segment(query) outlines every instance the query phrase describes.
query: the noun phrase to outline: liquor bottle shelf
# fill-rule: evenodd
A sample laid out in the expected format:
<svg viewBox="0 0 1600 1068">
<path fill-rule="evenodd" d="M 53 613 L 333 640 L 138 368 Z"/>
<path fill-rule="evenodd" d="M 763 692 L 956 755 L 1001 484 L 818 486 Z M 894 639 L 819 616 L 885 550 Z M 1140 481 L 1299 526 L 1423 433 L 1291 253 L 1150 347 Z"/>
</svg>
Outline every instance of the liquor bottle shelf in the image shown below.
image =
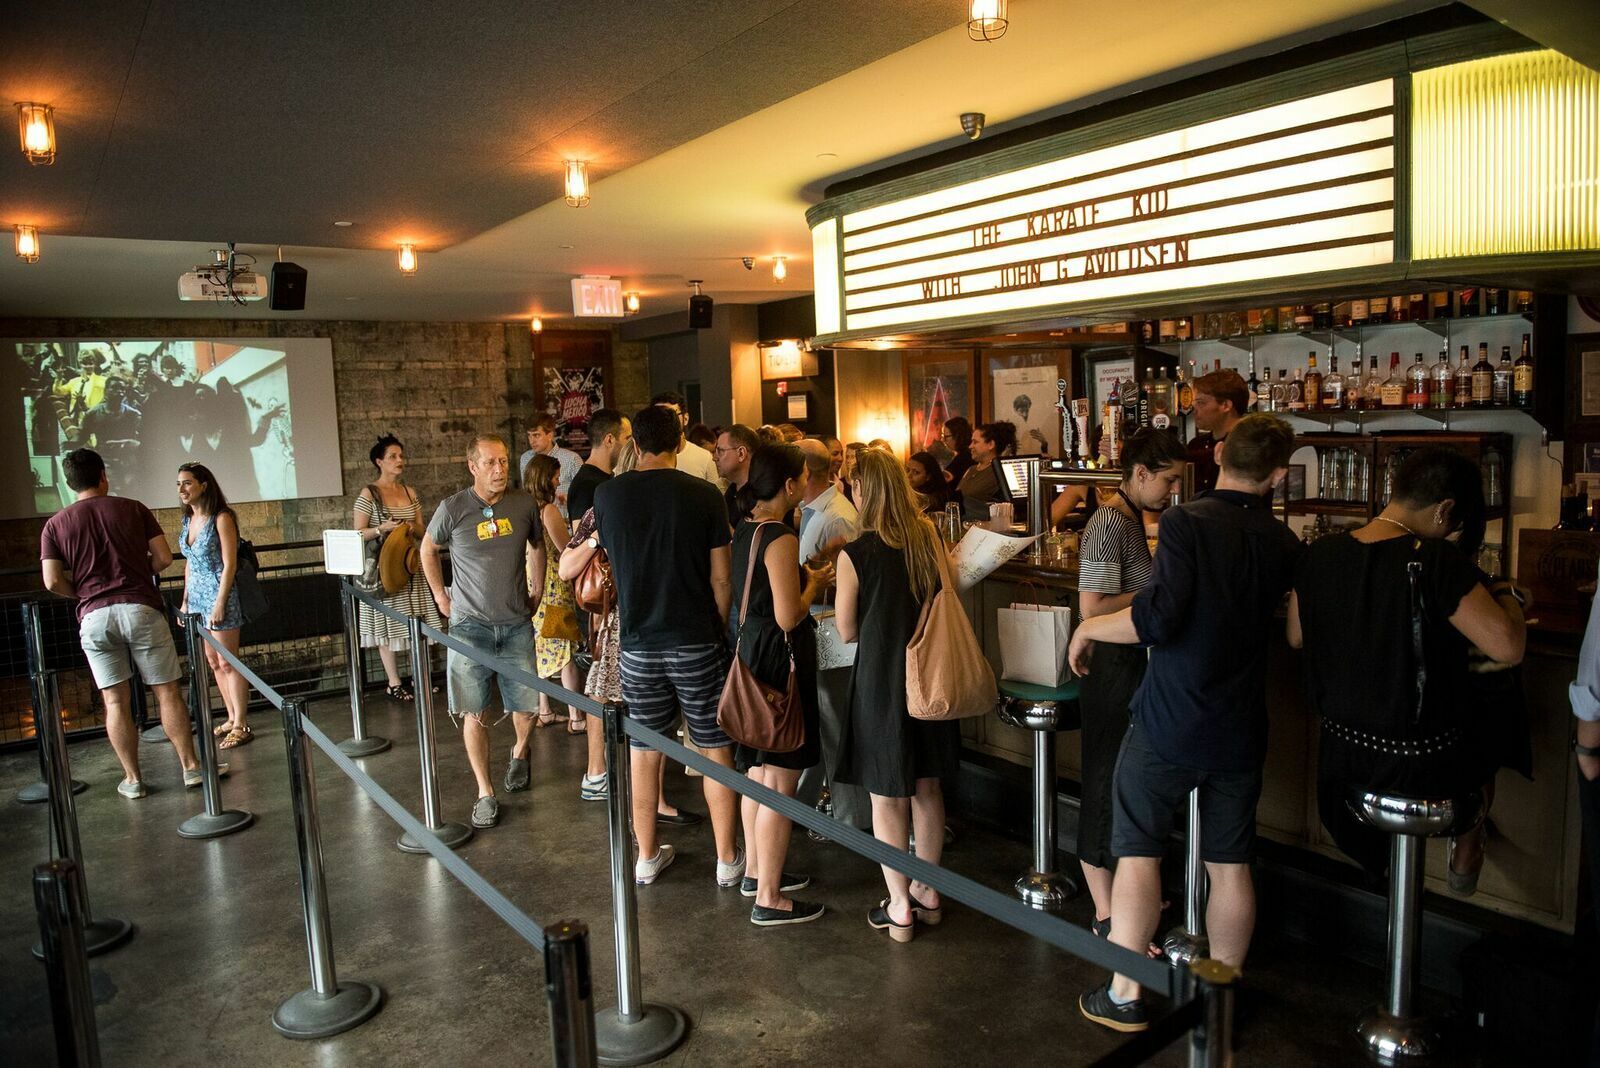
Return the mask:
<svg viewBox="0 0 1600 1068">
<path fill-rule="evenodd" d="M 1474 324 L 1510 323 L 1520 321 L 1531 325 L 1535 319 L 1531 313 L 1514 312 L 1497 315 L 1471 316 L 1366 324 L 1318 329 L 1247 333 L 1223 337 L 1208 337 L 1156 342 L 1149 346 L 1177 356 L 1188 346 L 1218 344 L 1248 352 L 1253 350 L 1257 341 L 1276 339 L 1295 339 L 1328 347 L 1336 340 L 1358 345 L 1367 339 L 1415 328 L 1424 330 L 1441 338 L 1450 337 L 1456 328 L 1469 328 Z"/>
<path fill-rule="evenodd" d="M 1443 409 L 1439 408 L 1414 409 L 1410 408 L 1343 410 L 1334 411 L 1322 410 L 1295 410 L 1276 413 L 1290 418 L 1298 418 L 1331 426 L 1341 422 L 1351 423 L 1359 428 L 1369 420 L 1376 419 L 1380 420 L 1397 416 L 1414 416 L 1437 422 L 1448 428 L 1453 417 L 1478 414 L 1520 413 L 1537 422 L 1532 410 L 1514 406 L 1490 406 L 1484 407 Z"/>
</svg>

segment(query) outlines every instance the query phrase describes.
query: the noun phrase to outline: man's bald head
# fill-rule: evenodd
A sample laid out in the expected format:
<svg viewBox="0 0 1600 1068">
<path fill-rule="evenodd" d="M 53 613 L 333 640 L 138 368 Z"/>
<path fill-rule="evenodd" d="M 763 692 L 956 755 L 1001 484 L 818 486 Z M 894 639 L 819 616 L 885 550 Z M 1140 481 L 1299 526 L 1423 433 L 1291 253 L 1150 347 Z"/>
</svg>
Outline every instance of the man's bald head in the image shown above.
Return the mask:
<svg viewBox="0 0 1600 1068">
<path fill-rule="evenodd" d="M 804 455 L 807 468 L 814 482 L 819 480 L 826 483 L 832 460 L 831 454 L 826 444 L 820 440 L 808 438 L 794 443 Z"/>
</svg>

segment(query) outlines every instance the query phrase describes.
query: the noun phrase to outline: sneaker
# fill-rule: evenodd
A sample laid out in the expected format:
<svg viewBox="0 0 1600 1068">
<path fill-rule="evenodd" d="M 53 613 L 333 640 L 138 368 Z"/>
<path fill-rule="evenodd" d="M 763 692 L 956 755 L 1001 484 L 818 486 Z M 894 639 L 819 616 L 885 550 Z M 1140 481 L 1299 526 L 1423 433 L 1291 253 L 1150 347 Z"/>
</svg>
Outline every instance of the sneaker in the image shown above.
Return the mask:
<svg viewBox="0 0 1600 1068">
<path fill-rule="evenodd" d="M 511 757 L 504 782 L 505 788 L 510 792 L 525 790 L 530 786 L 530 769 L 529 760 L 522 758 Z"/>
<path fill-rule="evenodd" d="M 184 770 L 183 779 L 185 787 L 191 788 L 201 786 L 204 780 L 203 770 L 198 766 L 192 769 Z M 227 775 L 230 765 L 224 762 L 216 765 L 216 772 L 219 779 Z"/>
<path fill-rule="evenodd" d="M 730 863 L 725 863 L 718 859 L 716 866 L 716 881 L 718 886 L 722 888 L 730 888 L 740 885 L 746 866 L 746 854 L 742 847 L 737 850 L 735 860 Z"/>
<path fill-rule="evenodd" d="M 138 780 L 125 781 L 118 785 L 117 792 L 124 797 L 130 799 L 139 799 L 147 796 L 147 791 L 142 781 Z"/>
<path fill-rule="evenodd" d="M 499 806 L 496 797 L 492 795 L 486 795 L 478 798 L 473 807 L 471 815 L 471 825 L 476 828 L 489 828 L 498 824 Z"/>
<path fill-rule="evenodd" d="M 751 921 L 754 925 L 766 927 L 808 923 L 821 917 L 826 909 L 823 905 L 796 900 L 791 902 L 792 908 L 788 910 L 758 906 L 753 907 L 751 914 Z"/>
<path fill-rule="evenodd" d="M 800 890 L 809 886 L 811 880 L 807 875 L 783 872 L 780 887 L 781 892 L 788 893 Z M 747 876 L 741 879 L 740 888 L 741 895 L 748 898 L 756 897 L 758 890 L 758 880 Z"/>
<path fill-rule="evenodd" d="M 1089 1020 L 1113 1030 L 1125 1033 L 1142 1032 L 1148 1028 L 1147 1014 L 1142 998 L 1120 1005 L 1111 999 L 1109 981 L 1081 995 L 1079 999 L 1079 1008 L 1082 1015 Z"/>
<path fill-rule="evenodd" d="M 660 844 L 655 857 L 649 859 L 641 858 L 635 862 L 635 884 L 640 885 L 650 885 L 655 881 L 659 874 L 672 864 L 676 854 L 670 844 Z"/>
<path fill-rule="evenodd" d="M 596 776 L 584 775 L 581 783 L 580 796 L 583 801 L 604 801 L 609 799 L 608 777 L 604 772 Z"/>
</svg>

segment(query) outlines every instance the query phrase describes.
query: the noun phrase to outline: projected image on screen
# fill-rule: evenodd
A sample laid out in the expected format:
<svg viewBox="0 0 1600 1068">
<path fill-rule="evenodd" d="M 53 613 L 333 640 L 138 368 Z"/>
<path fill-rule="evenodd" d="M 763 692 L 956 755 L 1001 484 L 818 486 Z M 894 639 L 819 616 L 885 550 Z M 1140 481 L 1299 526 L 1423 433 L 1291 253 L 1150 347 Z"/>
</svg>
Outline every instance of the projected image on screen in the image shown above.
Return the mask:
<svg viewBox="0 0 1600 1068">
<path fill-rule="evenodd" d="M 76 499 L 63 476 L 61 456 L 77 447 L 92 447 L 106 459 L 112 493 L 140 499 L 153 507 L 172 506 L 176 468 L 187 461 L 209 466 L 230 499 L 243 502 L 339 492 L 337 434 L 331 430 L 300 437 L 333 459 L 331 486 L 325 457 L 308 480 L 296 442 L 296 397 L 305 404 L 308 387 L 331 403 L 331 356 L 306 353 L 291 360 L 292 347 L 310 345 L 329 352 L 327 341 L 57 339 L 9 342 L 12 357 L 4 382 L 21 417 L 22 441 L 8 441 L 8 468 L 31 485 L 31 499 L 24 499 L 14 482 L 6 497 L 8 514 L 50 514 Z M 26 473 L 17 468 L 24 453 Z"/>
</svg>

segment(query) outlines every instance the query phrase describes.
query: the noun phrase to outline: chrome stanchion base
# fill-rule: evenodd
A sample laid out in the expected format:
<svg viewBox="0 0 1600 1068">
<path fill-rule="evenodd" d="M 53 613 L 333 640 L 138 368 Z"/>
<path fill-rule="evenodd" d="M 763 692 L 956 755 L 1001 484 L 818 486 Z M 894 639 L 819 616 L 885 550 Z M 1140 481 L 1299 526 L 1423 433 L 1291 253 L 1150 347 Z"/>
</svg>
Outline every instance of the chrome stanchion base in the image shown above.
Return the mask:
<svg viewBox="0 0 1600 1068">
<path fill-rule="evenodd" d="M 48 784 L 42 780 L 18 790 L 15 795 L 15 800 L 25 804 L 42 803 L 48 800 L 49 794 Z M 72 791 L 74 795 L 80 794 L 88 789 L 88 784 L 79 780 L 73 779 L 72 784 Z"/>
<path fill-rule="evenodd" d="M 1162 942 L 1162 950 L 1167 959 L 1175 966 L 1184 967 L 1198 960 L 1206 958 L 1209 949 L 1207 936 L 1194 934 L 1182 927 L 1178 927 L 1169 932 Z"/>
<path fill-rule="evenodd" d="M 117 919 L 95 919 L 84 925 L 83 938 L 86 956 L 95 956 L 116 949 L 130 940 L 134 932 L 134 928 L 131 922 Z M 44 957 L 43 943 L 35 943 L 30 950 L 34 958 L 42 961 Z"/>
<path fill-rule="evenodd" d="M 1425 1018 L 1417 1017 L 1402 1019 L 1390 1015 L 1379 1006 L 1373 1006 L 1361 1015 L 1354 1030 L 1370 1062 L 1388 1068 L 1426 1063 L 1438 1053 L 1441 1043 L 1439 1031 Z"/>
<path fill-rule="evenodd" d="M 1072 879 L 1059 872 L 1041 872 L 1031 869 L 1017 878 L 1014 884 L 1015 893 L 1023 902 L 1036 909 L 1047 911 L 1058 911 L 1079 889 Z"/>
<path fill-rule="evenodd" d="M 373 1016 L 382 1005 L 383 993 L 380 987 L 365 982 L 344 980 L 338 983 L 337 993 L 330 997 L 322 997 L 309 988 L 292 996 L 279 1005 L 272 1018 L 273 1027 L 285 1037 L 297 1039 L 313 1039 L 331 1036 L 354 1028 Z"/>
<path fill-rule="evenodd" d="M 242 830 L 253 824 L 255 818 L 253 814 L 242 810 L 225 810 L 216 815 L 200 813 L 184 821 L 177 830 L 179 836 L 188 839 L 205 839 L 219 837 Z"/>
<path fill-rule="evenodd" d="M 439 826 L 428 829 L 447 846 L 453 849 L 471 839 L 474 833 L 472 828 L 462 824 L 447 822 Z M 412 854 L 425 854 L 430 852 L 407 833 L 399 838 L 396 844 L 401 851 Z"/>
<path fill-rule="evenodd" d="M 637 1021 L 625 1021 L 615 1008 L 597 1011 L 595 1015 L 596 1046 L 599 1064 L 611 1066 L 629 1066 L 646 1064 L 663 1058 L 683 1041 L 687 1028 L 687 1017 L 679 1010 L 666 1004 L 646 1003 Z"/>
<path fill-rule="evenodd" d="M 337 743 L 337 748 L 347 756 L 354 758 L 369 756 L 389 750 L 392 746 L 390 740 L 374 735 L 369 735 L 363 739 L 357 740 L 353 738 Z"/>
</svg>

